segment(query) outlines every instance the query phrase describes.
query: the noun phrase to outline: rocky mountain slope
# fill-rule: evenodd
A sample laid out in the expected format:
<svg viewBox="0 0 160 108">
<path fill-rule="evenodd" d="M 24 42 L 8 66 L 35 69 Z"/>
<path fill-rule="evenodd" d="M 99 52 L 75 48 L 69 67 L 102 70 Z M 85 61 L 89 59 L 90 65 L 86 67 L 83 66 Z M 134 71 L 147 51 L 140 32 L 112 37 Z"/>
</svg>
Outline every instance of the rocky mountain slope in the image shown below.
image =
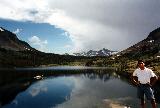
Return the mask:
<svg viewBox="0 0 160 108">
<path fill-rule="evenodd" d="M 149 33 L 149 35 L 145 39 L 130 47 L 110 57 L 110 60 L 105 60 L 108 62 L 106 62 L 109 66 L 111 63 L 112 67 L 113 65 L 116 66 L 121 70 L 133 72 L 133 71 L 136 67 L 138 58 L 139 59 L 141 59 L 145 61 L 145 65 L 148 67 L 149 67 L 155 71 L 155 72 L 160 73 L 160 28 L 158 28 Z"/>
<path fill-rule="evenodd" d="M 0 27 L 0 48 L 3 48 L 9 50 L 19 51 L 32 50 L 36 50 L 29 45 L 29 44 L 24 41 L 18 39 L 16 35 L 9 31 L 4 29 L 5 28 Z"/>
<path fill-rule="evenodd" d="M 145 39 L 130 47 L 125 50 L 122 51 L 117 54 L 121 55 L 126 56 L 133 58 L 141 58 L 141 57 L 143 58 L 152 56 L 153 57 L 159 57 L 160 55 L 160 28 L 157 28 L 157 29 L 149 33 L 148 37 Z"/>
</svg>

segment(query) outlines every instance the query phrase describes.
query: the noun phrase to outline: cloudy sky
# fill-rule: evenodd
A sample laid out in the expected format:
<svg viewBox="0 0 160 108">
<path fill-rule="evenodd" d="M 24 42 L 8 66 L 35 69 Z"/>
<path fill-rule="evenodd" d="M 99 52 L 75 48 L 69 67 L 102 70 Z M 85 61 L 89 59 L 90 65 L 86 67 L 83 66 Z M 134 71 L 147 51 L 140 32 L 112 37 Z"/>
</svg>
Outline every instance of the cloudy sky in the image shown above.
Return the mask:
<svg viewBox="0 0 160 108">
<path fill-rule="evenodd" d="M 138 42 L 147 37 L 150 32 L 160 26 L 160 16 L 159 12 L 160 10 L 160 0 L 13 0 L 12 2 L 9 0 L 0 0 L 0 26 L 1 26 L 17 34 L 19 38 L 28 42 L 31 46 L 36 48 L 42 51 L 62 54 L 88 50 L 92 49 L 95 50 L 106 48 L 119 51 L 124 49 Z"/>
</svg>

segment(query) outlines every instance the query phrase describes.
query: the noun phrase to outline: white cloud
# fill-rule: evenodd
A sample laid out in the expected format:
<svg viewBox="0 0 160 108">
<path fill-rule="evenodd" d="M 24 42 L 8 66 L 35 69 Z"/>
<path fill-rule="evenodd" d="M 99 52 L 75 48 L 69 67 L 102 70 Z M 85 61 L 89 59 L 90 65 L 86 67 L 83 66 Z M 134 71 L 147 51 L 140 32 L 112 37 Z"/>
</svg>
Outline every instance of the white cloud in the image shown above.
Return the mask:
<svg viewBox="0 0 160 108">
<path fill-rule="evenodd" d="M 33 36 L 28 39 L 31 44 L 37 46 L 38 48 L 38 50 L 46 52 L 48 52 L 47 46 L 48 42 L 49 41 L 45 40 L 44 41 L 40 39 L 40 38 L 36 36 Z"/>
<path fill-rule="evenodd" d="M 72 48 L 72 46 L 70 45 L 65 45 L 64 48 Z"/>
<path fill-rule="evenodd" d="M 69 37 L 71 35 L 67 32 L 65 32 L 60 35 L 63 35 Z"/>
<path fill-rule="evenodd" d="M 0 18 L 16 20 L 21 21 L 25 21 L 29 20 L 38 23 L 48 23 L 64 30 L 69 34 L 65 34 L 72 40 L 74 46 L 73 51 L 82 50 L 95 49 L 99 49 L 105 47 L 114 50 L 121 50 L 128 47 L 145 38 L 148 34 L 150 32 L 156 28 L 160 25 L 160 14 L 158 14 L 158 10 L 160 9 L 159 4 L 160 6 L 160 1 L 152 0 L 154 1 L 148 0 L 135 0 L 133 1 L 125 0 L 69 0 L 22 0 L 24 1 L 18 0 L 14 0 L 14 2 L 10 2 L 10 0 L 1 0 L 0 8 L 4 10 L 0 12 Z"/>
<path fill-rule="evenodd" d="M 42 81 L 38 83 L 29 90 L 29 94 L 33 97 L 37 96 L 42 92 L 47 92 L 48 90 L 49 89 L 45 86 L 44 81 L 43 83 Z"/>
<path fill-rule="evenodd" d="M 14 31 L 12 32 L 16 34 L 17 34 L 21 31 L 23 30 L 18 28 Z"/>
</svg>

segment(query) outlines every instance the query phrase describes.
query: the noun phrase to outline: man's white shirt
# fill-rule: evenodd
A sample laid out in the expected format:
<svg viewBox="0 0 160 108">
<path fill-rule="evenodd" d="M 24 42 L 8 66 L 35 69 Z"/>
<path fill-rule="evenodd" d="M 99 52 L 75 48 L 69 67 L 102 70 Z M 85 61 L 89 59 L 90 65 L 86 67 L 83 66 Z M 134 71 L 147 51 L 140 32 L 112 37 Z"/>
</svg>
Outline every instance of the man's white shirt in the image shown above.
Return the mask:
<svg viewBox="0 0 160 108">
<path fill-rule="evenodd" d="M 150 82 L 150 78 L 152 77 L 156 77 L 156 76 L 152 70 L 148 68 L 144 67 L 146 68 L 143 70 L 142 70 L 139 68 L 138 68 L 133 72 L 133 76 L 137 76 L 138 78 L 138 82 L 139 80 L 141 84 L 151 83 Z"/>
</svg>

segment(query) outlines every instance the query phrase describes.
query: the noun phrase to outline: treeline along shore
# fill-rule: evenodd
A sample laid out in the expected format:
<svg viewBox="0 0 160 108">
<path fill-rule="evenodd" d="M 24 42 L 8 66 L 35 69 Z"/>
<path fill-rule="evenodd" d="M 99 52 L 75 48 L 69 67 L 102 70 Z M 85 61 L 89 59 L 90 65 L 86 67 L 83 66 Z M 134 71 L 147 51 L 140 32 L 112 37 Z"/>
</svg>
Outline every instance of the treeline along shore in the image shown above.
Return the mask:
<svg viewBox="0 0 160 108">
<path fill-rule="evenodd" d="M 51 53 L 46 53 L 39 51 L 34 48 L 33 48 L 27 43 L 21 40 L 19 40 L 15 34 L 1 27 L 0 36 L 0 68 L 6 68 L 27 67 L 40 67 L 65 65 L 66 66 L 87 66 L 110 67 L 114 67 L 120 72 L 128 73 L 132 73 L 136 67 L 137 61 L 139 59 L 143 59 L 145 62 L 147 67 L 151 68 L 156 74 L 160 74 L 160 28 L 158 28 L 149 33 L 149 34 L 146 38 L 134 45 L 124 50 L 112 55 L 106 56 L 90 56 L 92 57 L 86 56 L 79 56 L 67 55 L 69 54 L 62 55 Z"/>
</svg>

